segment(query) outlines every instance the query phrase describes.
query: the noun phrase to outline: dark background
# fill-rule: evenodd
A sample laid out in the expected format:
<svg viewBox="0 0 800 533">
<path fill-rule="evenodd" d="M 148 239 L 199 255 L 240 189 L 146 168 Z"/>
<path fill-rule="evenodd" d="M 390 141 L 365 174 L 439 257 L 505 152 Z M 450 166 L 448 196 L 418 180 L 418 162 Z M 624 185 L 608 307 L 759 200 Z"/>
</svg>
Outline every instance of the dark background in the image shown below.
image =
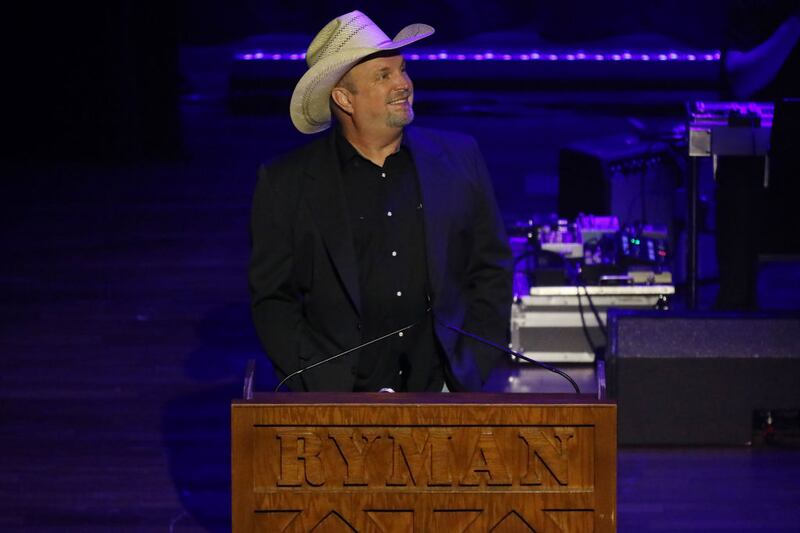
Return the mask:
<svg viewBox="0 0 800 533">
<path fill-rule="evenodd" d="M 400 9 L 384 2 L 314 2 L 299 6 L 297 2 L 237 1 L 225 2 L 126 1 L 103 3 L 54 4 L 45 10 L 19 3 L 4 25 L 4 69 L 3 100 L 7 103 L 6 124 L 10 139 L 1 146 L 5 156 L 129 159 L 177 153 L 181 145 L 177 100 L 191 72 L 181 67 L 179 49 L 183 46 L 225 45 L 259 34 L 301 35 L 300 42 L 307 42 L 329 19 L 357 7 L 367 13 L 391 36 L 409 22 L 424 21 L 437 28 L 434 45 L 457 43 L 484 35 L 484 42 L 500 42 L 510 38 L 521 42 L 575 45 L 631 36 L 659 36 L 665 42 L 688 48 L 719 49 L 721 42 L 721 13 L 720 2 L 662 1 L 651 2 L 619 1 L 597 2 L 500 2 L 489 4 L 436 0 L 405 2 Z"/>
</svg>

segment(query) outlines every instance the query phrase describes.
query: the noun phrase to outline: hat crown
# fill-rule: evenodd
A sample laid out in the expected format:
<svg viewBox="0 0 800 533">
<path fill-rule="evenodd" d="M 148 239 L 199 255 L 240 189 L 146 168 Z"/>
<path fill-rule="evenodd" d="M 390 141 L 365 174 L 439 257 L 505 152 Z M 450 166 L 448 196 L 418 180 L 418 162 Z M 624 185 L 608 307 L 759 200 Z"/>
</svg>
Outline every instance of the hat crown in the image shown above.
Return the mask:
<svg viewBox="0 0 800 533">
<path fill-rule="evenodd" d="M 309 68 L 326 57 L 330 56 L 344 49 L 353 48 L 375 48 L 392 40 L 368 17 L 363 13 L 356 10 L 336 18 L 327 24 L 312 41 L 307 50 L 306 59 Z"/>
<path fill-rule="evenodd" d="M 308 69 L 295 86 L 290 103 L 290 116 L 297 129 L 303 133 L 316 133 L 329 127 L 331 122 L 330 96 L 331 90 L 346 72 L 359 62 L 379 51 L 397 50 L 433 34 L 435 29 L 425 24 L 411 24 L 402 29 L 392 40 L 368 17 L 360 11 L 352 11 L 329 22 L 311 41 L 306 54 Z"/>
</svg>

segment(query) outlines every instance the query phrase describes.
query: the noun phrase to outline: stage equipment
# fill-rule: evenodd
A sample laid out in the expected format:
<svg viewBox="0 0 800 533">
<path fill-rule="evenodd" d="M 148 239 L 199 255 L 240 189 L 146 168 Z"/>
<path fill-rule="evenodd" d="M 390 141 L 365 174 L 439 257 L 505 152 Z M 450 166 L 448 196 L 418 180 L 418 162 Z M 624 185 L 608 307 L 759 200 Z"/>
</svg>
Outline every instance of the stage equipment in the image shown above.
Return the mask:
<svg viewBox="0 0 800 533">
<path fill-rule="evenodd" d="M 665 226 L 627 226 L 621 229 L 617 217 L 609 216 L 580 215 L 573 224 L 554 215 L 532 217 L 526 221 L 519 221 L 508 229 L 512 251 L 515 258 L 515 293 L 527 295 L 530 287 L 577 285 L 597 285 L 668 284 L 672 282 L 669 266 L 669 236 Z"/>
<path fill-rule="evenodd" d="M 668 232 L 672 235 L 674 192 L 680 181 L 680 172 L 668 145 L 660 141 L 642 141 L 635 137 L 622 135 L 584 141 L 561 149 L 559 159 L 559 182 L 558 211 L 561 217 L 573 218 L 583 213 L 615 216 L 623 226 L 636 224 L 645 225 L 659 224 L 668 228 Z"/>
<path fill-rule="evenodd" d="M 569 269 L 567 263 L 567 256 L 576 259 L 582 256 L 582 247 L 574 230 L 574 224 L 570 227 L 565 219 L 560 219 L 554 214 L 534 215 L 528 219 L 518 221 L 506 228 L 514 260 L 514 294 L 527 294 L 530 286 L 558 286 L 569 284 Z M 541 242 L 543 234 L 545 242 Z"/>
<path fill-rule="evenodd" d="M 618 259 L 621 265 L 651 265 L 661 268 L 669 268 L 668 262 L 669 258 L 668 252 L 669 248 L 668 234 L 665 227 L 646 226 L 641 228 L 629 227 L 619 233 Z"/>
<path fill-rule="evenodd" d="M 606 325 L 608 309 L 614 307 L 651 310 L 669 308 L 669 299 L 675 292 L 672 285 L 654 285 L 636 286 L 625 285 L 621 286 L 584 286 L 532 287 L 528 296 L 518 297 L 512 307 L 511 330 L 512 349 L 539 361 L 559 363 L 590 363 L 595 361 L 596 353 L 606 347 Z"/>
<path fill-rule="evenodd" d="M 570 223 L 565 219 L 558 219 L 555 226 L 546 225 L 540 226 L 538 233 L 538 239 L 541 250 L 555 253 L 567 259 L 581 259 L 583 256 L 583 244 L 579 237 L 575 223 Z"/>
<path fill-rule="evenodd" d="M 770 136 L 774 115 L 774 103 L 740 102 L 695 102 L 690 105 L 689 146 L 689 155 L 693 157 L 742 156 L 751 156 L 766 155 L 770 145 Z M 768 184 L 768 173 L 765 177 L 765 184 Z"/>
<path fill-rule="evenodd" d="M 761 410 L 800 409 L 800 336 L 800 315 L 682 314 L 628 310 L 615 310 L 609 313 L 609 349 L 606 355 L 606 375 L 609 396 L 617 399 L 619 410 L 619 443 L 629 445 L 742 445 L 751 442 L 754 412 Z"/>
<path fill-rule="evenodd" d="M 688 150 L 691 161 L 691 167 L 687 191 L 688 214 L 687 219 L 687 282 L 688 286 L 687 305 L 689 309 L 696 309 L 698 269 L 698 218 L 699 172 L 698 157 L 711 157 L 713 173 L 716 174 L 717 156 L 765 156 L 764 171 L 764 186 L 769 185 L 769 160 L 767 156 L 770 144 L 770 136 L 774 114 L 774 105 L 770 103 L 704 102 L 694 102 L 689 107 Z"/>
</svg>

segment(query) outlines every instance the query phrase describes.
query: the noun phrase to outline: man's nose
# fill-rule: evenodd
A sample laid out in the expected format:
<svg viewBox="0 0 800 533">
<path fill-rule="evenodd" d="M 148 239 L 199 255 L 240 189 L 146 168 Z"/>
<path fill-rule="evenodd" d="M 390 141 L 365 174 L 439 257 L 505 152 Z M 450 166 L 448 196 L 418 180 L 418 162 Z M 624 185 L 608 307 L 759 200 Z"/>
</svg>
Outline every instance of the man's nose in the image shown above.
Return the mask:
<svg viewBox="0 0 800 533">
<path fill-rule="evenodd" d="M 410 90 L 412 86 L 411 80 L 409 76 L 406 72 L 402 72 L 400 76 L 397 79 L 396 90 Z"/>
</svg>

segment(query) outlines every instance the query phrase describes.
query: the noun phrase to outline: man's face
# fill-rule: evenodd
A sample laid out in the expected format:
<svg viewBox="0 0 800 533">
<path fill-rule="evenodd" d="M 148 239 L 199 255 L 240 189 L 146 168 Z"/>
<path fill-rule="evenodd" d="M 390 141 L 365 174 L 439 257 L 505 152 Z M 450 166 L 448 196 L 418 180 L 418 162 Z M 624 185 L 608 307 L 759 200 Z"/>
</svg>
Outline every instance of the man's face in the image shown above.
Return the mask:
<svg viewBox="0 0 800 533">
<path fill-rule="evenodd" d="M 351 89 L 353 110 L 352 114 L 354 122 L 369 127 L 379 127 L 400 128 L 411 123 L 414 117 L 413 108 L 413 85 L 406 71 L 405 59 L 400 54 L 386 57 L 376 57 L 359 64 L 351 69 L 348 76 Z"/>
</svg>

